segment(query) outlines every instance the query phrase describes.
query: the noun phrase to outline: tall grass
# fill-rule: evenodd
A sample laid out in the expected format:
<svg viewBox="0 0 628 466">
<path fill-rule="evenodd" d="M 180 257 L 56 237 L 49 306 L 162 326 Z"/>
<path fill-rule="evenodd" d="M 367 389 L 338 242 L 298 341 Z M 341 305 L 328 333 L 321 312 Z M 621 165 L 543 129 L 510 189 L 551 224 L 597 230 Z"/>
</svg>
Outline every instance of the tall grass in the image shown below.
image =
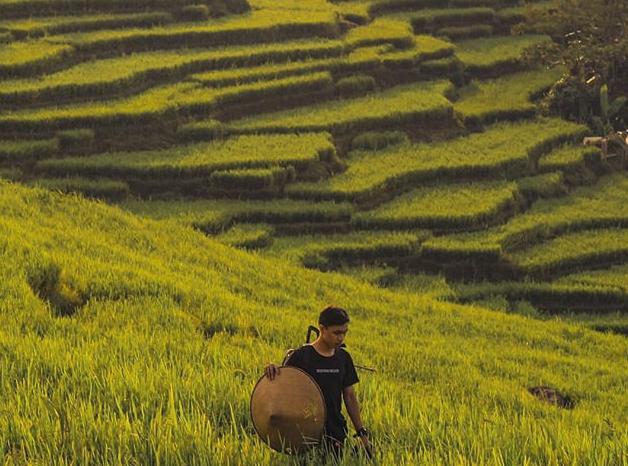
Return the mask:
<svg viewBox="0 0 628 466">
<path fill-rule="evenodd" d="M 99 204 L 0 182 L 1 225 L 4 234 L 0 251 L 0 313 L 4 322 L 0 329 L 0 443 L 5 464 L 263 464 L 291 464 L 290 459 L 272 452 L 255 437 L 248 415 L 248 398 L 263 365 L 302 341 L 302 332 L 326 302 L 345 304 L 352 317 L 348 347 L 357 362 L 378 368 L 376 373 L 361 373 L 358 391 L 366 424 L 371 428 L 380 464 L 565 464 L 618 465 L 625 461 L 627 407 L 625 391 L 626 341 L 621 337 L 595 333 L 580 325 L 538 321 L 514 315 L 442 303 L 414 295 L 381 290 L 339 275 L 306 271 L 224 247 L 187 228 L 143 220 Z M 541 384 L 553 385 L 577 399 L 576 409 L 567 412 L 537 401 L 525 388 Z M 78 305 L 71 316 L 58 317 L 43 288 L 32 289 L 44 275 L 58 294 L 78 297 Z"/>
</svg>

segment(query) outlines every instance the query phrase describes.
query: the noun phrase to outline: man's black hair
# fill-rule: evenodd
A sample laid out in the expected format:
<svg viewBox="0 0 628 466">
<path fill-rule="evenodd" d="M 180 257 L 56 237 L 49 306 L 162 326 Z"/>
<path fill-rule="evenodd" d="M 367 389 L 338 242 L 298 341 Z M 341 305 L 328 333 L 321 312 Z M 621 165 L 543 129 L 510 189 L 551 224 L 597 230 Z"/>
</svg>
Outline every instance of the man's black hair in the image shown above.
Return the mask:
<svg viewBox="0 0 628 466">
<path fill-rule="evenodd" d="M 326 327 L 339 325 L 343 325 L 349 322 L 349 317 L 347 313 L 344 309 L 331 305 L 323 309 L 319 316 L 319 324 Z"/>
</svg>

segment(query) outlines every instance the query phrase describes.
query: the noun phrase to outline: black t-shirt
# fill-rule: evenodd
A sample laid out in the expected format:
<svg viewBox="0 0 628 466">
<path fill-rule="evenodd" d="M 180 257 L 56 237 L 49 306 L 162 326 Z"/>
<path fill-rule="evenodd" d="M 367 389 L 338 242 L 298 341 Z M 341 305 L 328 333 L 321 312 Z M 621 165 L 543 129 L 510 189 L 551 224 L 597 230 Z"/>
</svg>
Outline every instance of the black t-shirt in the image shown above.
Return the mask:
<svg viewBox="0 0 628 466">
<path fill-rule="evenodd" d="M 345 439 L 347 434 L 347 425 L 341 411 L 342 389 L 352 385 L 359 381 L 352 359 L 348 352 L 341 348 L 337 348 L 333 356 L 327 357 L 319 354 L 312 345 L 305 345 L 291 353 L 286 365 L 300 368 L 309 374 L 317 383 L 321 389 L 326 403 L 327 417 L 325 428 L 325 434 L 341 441 Z"/>
</svg>

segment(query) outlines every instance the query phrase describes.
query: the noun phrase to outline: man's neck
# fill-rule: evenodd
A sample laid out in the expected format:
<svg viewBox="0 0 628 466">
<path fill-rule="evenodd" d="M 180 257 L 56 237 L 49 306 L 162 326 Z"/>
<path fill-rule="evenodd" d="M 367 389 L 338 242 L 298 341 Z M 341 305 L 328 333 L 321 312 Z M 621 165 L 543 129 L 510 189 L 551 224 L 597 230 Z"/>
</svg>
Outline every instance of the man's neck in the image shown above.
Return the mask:
<svg viewBox="0 0 628 466">
<path fill-rule="evenodd" d="M 312 344 L 312 345 L 318 353 L 323 355 L 326 356 L 333 356 L 335 353 L 335 347 L 330 347 L 322 340 L 321 340 L 319 336 Z"/>
</svg>

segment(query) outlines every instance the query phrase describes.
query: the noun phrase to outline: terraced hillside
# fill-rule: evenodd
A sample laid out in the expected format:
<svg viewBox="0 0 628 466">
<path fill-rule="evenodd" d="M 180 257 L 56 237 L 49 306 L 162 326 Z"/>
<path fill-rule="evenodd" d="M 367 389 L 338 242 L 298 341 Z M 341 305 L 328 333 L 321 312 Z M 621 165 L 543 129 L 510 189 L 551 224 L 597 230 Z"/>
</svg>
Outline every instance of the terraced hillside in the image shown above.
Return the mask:
<svg viewBox="0 0 628 466">
<path fill-rule="evenodd" d="M 248 409 L 249 395 L 267 360 L 280 360 L 286 349 L 301 343 L 305 330 L 326 303 L 344 303 L 353 318 L 347 344 L 356 362 L 378 369 L 376 373 L 361 372 L 358 388 L 365 420 L 372 432 L 379 464 L 411 465 L 580 464 L 613 466 L 623 464 L 628 436 L 628 402 L 626 384 L 628 343 L 623 336 L 601 334 L 573 324 L 549 322 L 468 306 L 446 303 L 412 293 L 383 290 L 343 275 L 319 273 L 233 249 L 185 226 L 145 219 L 100 203 L 0 181 L 0 319 L 0 456 L 6 465 L 41 464 L 295 465 L 304 463 L 272 451 L 255 436 Z M 537 400 L 526 389 L 540 384 L 556 387 L 576 403 L 569 411 Z M 391 240 L 401 249 L 419 235 L 397 234 Z M 376 240 L 353 236 L 353 241 L 362 247 L 376 246 Z M 604 276 L 592 274 L 578 279 L 608 283 Z M 372 464 L 349 456 L 344 465 Z M 288 206 L 277 206 L 274 215 L 289 213 Z M 304 464 L 322 465 L 313 458 Z"/>
<path fill-rule="evenodd" d="M 524 49 L 550 39 L 537 35 L 511 36 L 511 26 L 523 20 L 524 6 L 509 0 L 454 0 L 447 3 L 425 0 L 307 0 L 214 1 L 201 6 L 190 2 L 93 2 L 8 0 L 0 2 L 0 176 L 23 183 L 105 199 L 139 215 L 194 227 L 223 242 L 307 267 L 341 271 L 386 286 L 435 295 L 451 301 L 495 303 L 501 308 L 596 314 L 628 310 L 626 161 L 603 161 L 597 151 L 579 145 L 588 128 L 567 121 L 537 116 L 535 102 L 563 71 L 530 68 L 521 58 Z M 626 332 L 625 323 L 613 327 Z"/>
</svg>

